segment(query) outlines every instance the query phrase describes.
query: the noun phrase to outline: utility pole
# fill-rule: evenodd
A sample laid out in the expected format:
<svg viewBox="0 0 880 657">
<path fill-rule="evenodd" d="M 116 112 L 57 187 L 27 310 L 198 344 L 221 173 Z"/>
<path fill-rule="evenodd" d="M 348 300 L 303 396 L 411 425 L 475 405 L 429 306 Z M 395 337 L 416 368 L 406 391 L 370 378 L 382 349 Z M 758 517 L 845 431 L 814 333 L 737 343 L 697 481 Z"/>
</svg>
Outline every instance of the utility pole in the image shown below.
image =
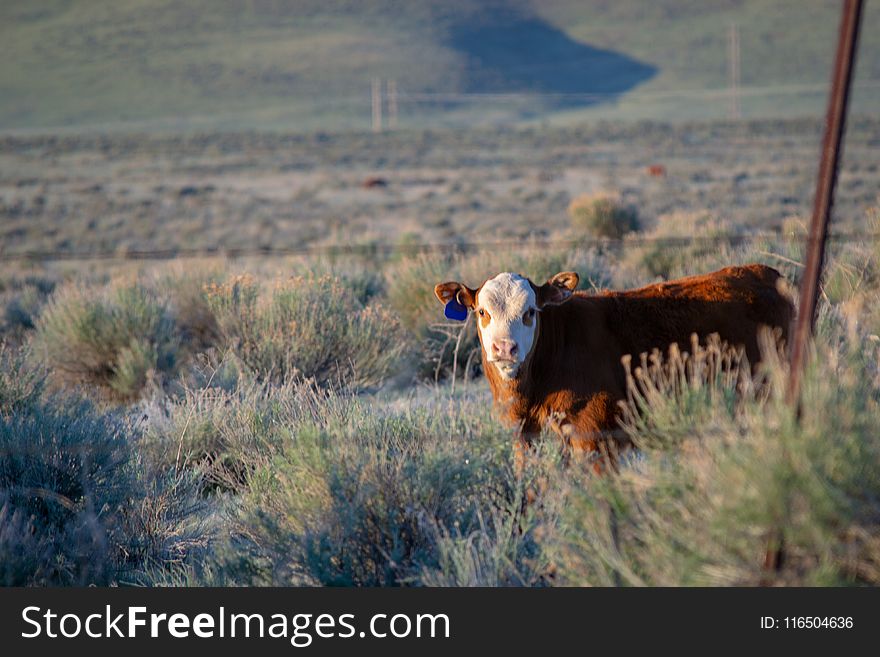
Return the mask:
<svg viewBox="0 0 880 657">
<path fill-rule="evenodd" d="M 372 128 L 373 132 L 378 133 L 382 132 L 382 98 L 381 89 L 382 87 L 380 78 L 372 78 Z"/>
<path fill-rule="evenodd" d="M 388 126 L 390 130 L 396 129 L 398 124 L 398 93 L 396 79 L 391 79 L 386 81 L 388 100 Z"/>
<path fill-rule="evenodd" d="M 729 106 L 728 115 L 731 120 L 739 120 L 741 116 L 740 94 L 741 68 L 740 41 L 739 29 L 737 23 L 731 23 L 729 28 L 728 41 L 728 62 Z"/>
</svg>

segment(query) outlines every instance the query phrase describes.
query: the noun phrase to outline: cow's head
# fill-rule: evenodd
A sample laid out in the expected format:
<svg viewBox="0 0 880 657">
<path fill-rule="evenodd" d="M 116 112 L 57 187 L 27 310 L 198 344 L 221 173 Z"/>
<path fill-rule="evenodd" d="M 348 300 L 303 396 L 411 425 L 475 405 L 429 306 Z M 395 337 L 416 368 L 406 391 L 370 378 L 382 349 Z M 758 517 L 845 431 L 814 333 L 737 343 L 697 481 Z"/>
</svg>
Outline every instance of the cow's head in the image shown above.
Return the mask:
<svg viewBox="0 0 880 657">
<path fill-rule="evenodd" d="M 457 303 L 476 314 L 478 330 L 486 361 L 492 364 L 504 379 L 514 379 L 533 347 L 536 339 L 539 314 L 546 307 L 564 302 L 571 296 L 579 281 L 578 275 L 573 272 L 558 273 L 542 285 L 537 285 L 525 277 L 516 274 L 505 272 L 485 281 L 478 289 L 472 289 L 458 282 L 439 283 L 435 288 L 435 294 L 442 304 Z"/>
</svg>

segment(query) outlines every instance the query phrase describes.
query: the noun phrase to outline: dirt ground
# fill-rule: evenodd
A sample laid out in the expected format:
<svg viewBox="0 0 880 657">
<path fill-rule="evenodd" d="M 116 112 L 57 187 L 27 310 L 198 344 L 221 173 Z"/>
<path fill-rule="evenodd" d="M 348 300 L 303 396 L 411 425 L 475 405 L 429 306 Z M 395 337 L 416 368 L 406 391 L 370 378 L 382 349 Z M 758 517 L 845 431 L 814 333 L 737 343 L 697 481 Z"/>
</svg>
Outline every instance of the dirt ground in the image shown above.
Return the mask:
<svg viewBox="0 0 880 657">
<path fill-rule="evenodd" d="M 564 236 L 570 223 L 565 209 L 576 195 L 600 191 L 616 192 L 637 208 L 643 224 L 649 226 L 676 212 L 704 212 L 740 227 L 778 228 L 788 216 L 809 217 L 821 131 L 819 122 L 787 121 L 672 125 L 595 123 L 584 127 L 439 131 L 294 135 L 247 133 L 219 133 L 193 136 L 11 137 L 0 139 L 0 250 L 5 255 L 30 251 L 80 253 L 165 249 L 296 248 L 304 245 L 469 242 Z M 880 120 L 854 118 L 850 124 L 835 210 L 838 229 L 858 230 L 868 208 L 877 205 L 880 183 Z"/>
</svg>

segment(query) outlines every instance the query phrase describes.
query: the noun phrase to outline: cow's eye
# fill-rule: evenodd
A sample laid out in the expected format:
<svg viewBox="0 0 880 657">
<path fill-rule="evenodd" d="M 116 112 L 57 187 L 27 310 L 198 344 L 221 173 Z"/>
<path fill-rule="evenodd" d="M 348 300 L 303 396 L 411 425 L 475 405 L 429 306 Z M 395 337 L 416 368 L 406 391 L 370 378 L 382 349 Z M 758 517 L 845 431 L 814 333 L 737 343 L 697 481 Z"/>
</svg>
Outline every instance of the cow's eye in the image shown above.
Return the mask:
<svg viewBox="0 0 880 657">
<path fill-rule="evenodd" d="M 525 320 L 530 320 L 534 318 L 535 314 L 535 309 L 531 308 L 533 309 L 530 309 L 524 313 L 523 318 Z"/>
<path fill-rule="evenodd" d="M 480 308 L 478 311 L 478 313 L 480 317 L 484 317 L 485 316 L 485 312 L 484 309 Z"/>
</svg>

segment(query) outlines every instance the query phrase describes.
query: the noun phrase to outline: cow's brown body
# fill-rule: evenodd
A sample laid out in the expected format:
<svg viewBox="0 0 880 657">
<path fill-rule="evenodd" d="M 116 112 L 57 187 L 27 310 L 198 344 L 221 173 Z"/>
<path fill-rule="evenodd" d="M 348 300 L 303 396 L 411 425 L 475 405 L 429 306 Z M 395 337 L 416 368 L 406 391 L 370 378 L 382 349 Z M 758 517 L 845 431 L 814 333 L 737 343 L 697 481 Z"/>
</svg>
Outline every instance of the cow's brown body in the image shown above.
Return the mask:
<svg viewBox="0 0 880 657">
<path fill-rule="evenodd" d="M 761 325 L 779 329 L 785 340 L 793 312 L 792 304 L 778 289 L 780 273 L 762 264 L 727 268 L 710 274 L 680 279 L 623 292 L 575 293 L 564 303 L 548 306 L 540 312 L 536 342 L 515 379 L 506 381 L 486 359 L 485 345 L 483 351 L 484 368 L 495 399 L 505 410 L 510 420 L 520 427 L 525 445 L 548 423 L 561 434 L 573 450 L 600 451 L 609 444 L 601 437 L 617 427 L 620 400 L 626 399 L 626 374 L 620 359 L 627 354 L 637 358 L 640 354 L 658 349 L 665 353 L 673 342 L 686 349 L 695 333 L 702 340 L 716 332 L 727 344 L 743 346 L 751 364 L 759 361 L 758 333 Z"/>
</svg>

